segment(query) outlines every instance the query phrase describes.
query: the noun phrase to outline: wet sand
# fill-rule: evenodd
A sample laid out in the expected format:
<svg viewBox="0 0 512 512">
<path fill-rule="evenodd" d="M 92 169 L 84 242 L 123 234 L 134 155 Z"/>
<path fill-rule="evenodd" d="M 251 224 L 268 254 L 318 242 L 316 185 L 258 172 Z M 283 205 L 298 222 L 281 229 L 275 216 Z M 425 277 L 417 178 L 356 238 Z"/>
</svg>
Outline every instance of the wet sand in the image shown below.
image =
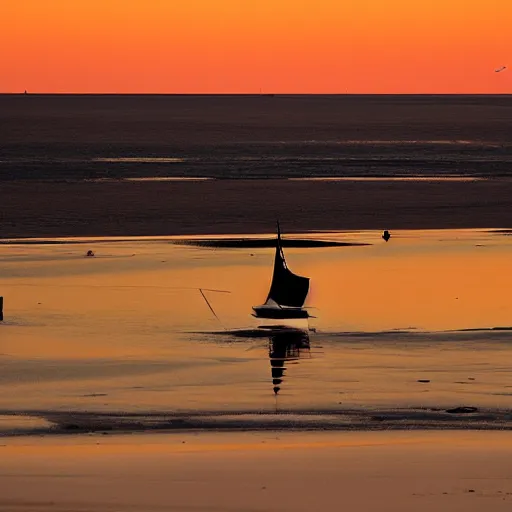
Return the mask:
<svg viewBox="0 0 512 512">
<path fill-rule="evenodd" d="M 286 259 L 292 271 L 311 278 L 311 290 L 306 304 L 311 310 L 309 345 L 293 352 L 278 366 L 279 349 L 270 349 L 268 336 L 249 336 L 261 323 L 251 315 L 251 306 L 264 302 L 270 282 L 274 253 L 273 247 L 217 247 L 176 244 L 174 238 L 155 240 L 70 240 L 77 243 L 0 243 L 0 289 L 4 298 L 5 320 L 0 326 L 0 435 L 108 431 L 155 431 L 165 429 L 269 430 L 275 428 L 361 430 L 396 428 L 467 429 L 511 428 L 509 410 L 512 385 L 512 373 L 505 359 L 512 339 L 510 251 L 512 238 L 503 232 L 480 230 L 395 231 L 387 244 L 379 231 L 296 235 L 300 238 L 350 243 L 332 247 L 285 247 Z M 479 408 L 473 413 L 451 413 L 446 411 L 463 406 Z M 219 318 L 215 318 L 197 288 L 202 288 Z M 277 403 L 272 388 L 277 377 L 281 381 Z M 92 259 L 84 256 L 90 248 L 97 254 Z"/>
<path fill-rule="evenodd" d="M 266 233 L 260 246 L 220 247 L 175 244 L 176 239 L 144 240 L 47 240 L 0 244 L 0 289 L 5 298 L 5 319 L 0 328 L 0 512 L 40 512 L 283 511 L 350 510 L 478 512 L 485 507 L 497 512 L 508 511 L 512 503 L 510 478 L 512 377 L 507 358 L 512 337 L 510 252 L 512 240 L 506 231 L 442 230 L 434 231 L 394 231 L 388 244 L 381 239 L 379 231 L 300 234 L 295 238 L 327 240 L 347 245 L 285 248 L 290 269 L 312 278 L 310 303 L 316 307 L 309 347 L 283 361 L 278 399 L 273 391 L 276 366 L 267 339 L 232 336 L 231 331 L 258 326 L 249 307 L 262 301 L 268 288 L 273 257 Z M 231 293 L 206 292 L 221 320 L 220 326 L 197 291 L 199 286 Z M 97 253 L 93 259 L 83 256 L 90 247 Z"/>
<path fill-rule="evenodd" d="M 289 233 L 319 230 L 454 228 L 508 228 L 512 226 L 512 179 L 459 182 L 445 181 L 313 181 L 271 180 L 216 180 L 196 182 L 148 182 L 126 181 L 94 182 L 54 182 L 20 181 L 2 182 L 0 190 L 2 224 L 0 238 L 28 237 L 162 235 L 268 233 L 273 231 L 276 219 L 281 221 L 284 232 Z"/>
<path fill-rule="evenodd" d="M 83 512 L 143 511 L 210 512 L 303 511 L 344 509 L 357 512 L 373 510 L 407 512 L 454 511 L 477 512 L 485 508 L 495 512 L 508 511 L 512 505 L 512 486 L 510 479 L 511 438 L 508 433 L 404 433 L 297 434 L 280 432 L 259 434 L 182 434 L 146 436 L 108 436 L 94 435 L 87 437 L 5 439 L 0 447 L 0 511 Z"/>
</svg>

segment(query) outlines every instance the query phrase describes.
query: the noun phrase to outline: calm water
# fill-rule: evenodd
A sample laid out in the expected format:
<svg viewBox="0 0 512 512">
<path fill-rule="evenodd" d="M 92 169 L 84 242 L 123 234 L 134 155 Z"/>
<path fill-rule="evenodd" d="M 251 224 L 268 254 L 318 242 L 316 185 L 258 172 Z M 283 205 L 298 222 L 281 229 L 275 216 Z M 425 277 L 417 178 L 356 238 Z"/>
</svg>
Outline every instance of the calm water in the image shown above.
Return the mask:
<svg viewBox="0 0 512 512">
<path fill-rule="evenodd" d="M 202 96 L 30 95 L 0 95 L 0 179 L 37 179 L 68 180 L 143 177 L 269 178 L 323 176 L 392 176 L 396 174 L 425 176 L 458 174 L 492 177 L 510 175 L 512 159 L 512 96 L 410 95 L 359 96 L 355 95 Z"/>
<path fill-rule="evenodd" d="M 252 306 L 264 301 L 271 277 L 273 248 L 215 248 L 175 244 L 175 239 L 78 239 L 55 245 L 41 241 L 0 245 L 0 290 L 5 299 L 5 320 L 0 326 L 0 430 L 32 430 L 48 421 L 62 428 L 92 430 L 118 428 L 267 427 L 275 424 L 298 428 L 377 428 L 383 421 L 389 428 L 448 425 L 452 421 L 489 428 L 507 425 L 512 389 L 509 355 L 512 331 L 501 329 L 512 325 L 512 306 L 510 300 L 512 239 L 507 232 L 458 230 L 396 231 L 386 244 L 377 232 L 320 233 L 301 237 L 370 244 L 342 247 L 285 249 L 289 265 L 295 272 L 311 277 L 312 332 L 298 344 L 265 338 L 235 336 L 242 330 L 258 329 L 258 322 L 250 316 Z M 444 410 L 460 406 L 474 406 L 488 412 L 482 415 L 451 415 Z M 213 316 L 197 288 L 230 292 L 204 291 L 221 322 Z M 279 393 L 275 398 L 273 378 L 278 379 Z M 88 249 L 95 250 L 95 258 L 83 257 Z M 12 417 L 13 412 L 24 413 L 27 417 Z"/>
</svg>

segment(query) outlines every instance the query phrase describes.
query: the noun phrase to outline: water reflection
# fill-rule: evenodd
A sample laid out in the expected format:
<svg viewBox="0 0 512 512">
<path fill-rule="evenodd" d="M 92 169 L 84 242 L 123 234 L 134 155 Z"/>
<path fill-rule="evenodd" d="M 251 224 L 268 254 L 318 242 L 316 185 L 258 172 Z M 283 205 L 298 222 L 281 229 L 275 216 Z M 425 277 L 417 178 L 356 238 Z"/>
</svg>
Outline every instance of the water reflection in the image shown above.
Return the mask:
<svg viewBox="0 0 512 512">
<path fill-rule="evenodd" d="M 270 359 L 273 388 L 275 395 L 279 393 L 287 369 L 286 362 L 297 361 L 305 356 L 310 357 L 310 343 L 308 331 L 296 330 L 288 330 L 285 332 L 276 333 L 269 338 L 269 359 Z"/>
</svg>

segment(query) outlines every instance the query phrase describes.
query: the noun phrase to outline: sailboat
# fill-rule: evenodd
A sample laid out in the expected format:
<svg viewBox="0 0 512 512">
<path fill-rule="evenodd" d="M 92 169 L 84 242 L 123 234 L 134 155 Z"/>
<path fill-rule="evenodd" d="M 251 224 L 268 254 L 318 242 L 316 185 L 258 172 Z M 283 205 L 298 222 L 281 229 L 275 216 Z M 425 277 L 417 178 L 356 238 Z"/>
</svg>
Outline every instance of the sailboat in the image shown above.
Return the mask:
<svg viewBox="0 0 512 512">
<path fill-rule="evenodd" d="M 262 305 L 253 307 L 255 317 L 271 319 L 290 319 L 307 318 L 310 316 L 307 310 L 303 306 L 309 290 L 309 278 L 297 275 L 290 271 L 287 265 L 284 255 L 281 242 L 281 236 L 279 223 L 277 223 L 277 236 L 273 275 L 269 293 L 266 302 Z"/>
</svg>

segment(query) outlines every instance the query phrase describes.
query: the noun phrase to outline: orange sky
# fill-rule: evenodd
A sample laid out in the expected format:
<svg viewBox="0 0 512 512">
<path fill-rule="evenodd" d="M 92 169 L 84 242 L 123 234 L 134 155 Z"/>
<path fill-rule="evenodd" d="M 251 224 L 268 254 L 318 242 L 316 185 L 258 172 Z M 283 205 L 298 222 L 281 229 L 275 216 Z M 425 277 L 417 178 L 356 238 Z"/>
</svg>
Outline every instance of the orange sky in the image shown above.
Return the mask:
<svg viewBox="0 0 512 512">
<path fill-rule="evenodd" d="M 512 93 L 512 0 L 89 0 L 0 0 L 0 92 L 67 92 L 251 93 L 260 91 L 282 93 Z M 494 73 L 493 69 L 503 65 L 511 66 L 504 73 Z"/>
</svg>

